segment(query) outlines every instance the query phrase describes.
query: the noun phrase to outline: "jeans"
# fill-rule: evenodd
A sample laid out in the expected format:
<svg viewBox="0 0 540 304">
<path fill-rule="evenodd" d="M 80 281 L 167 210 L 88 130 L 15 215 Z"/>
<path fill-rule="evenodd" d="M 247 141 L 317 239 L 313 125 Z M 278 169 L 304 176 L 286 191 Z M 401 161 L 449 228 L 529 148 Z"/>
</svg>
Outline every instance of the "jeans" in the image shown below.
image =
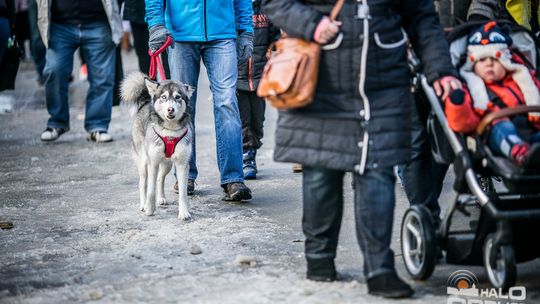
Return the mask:
<svg viewBox="0 0 540 304">
<path fill-rule="evenodd" d="M 47 127 L 62 128 L 69 128 L 69 116 L 68 93 L 69 79 L 73 66 L 73 54 L 79 47 L 87 64 L 89 85 L 86 104 L 85 128 L 88 132 L 107 131 L 111 118 L 115 69 L 115 46 L 112 41 L 110 28 L 107 22 L 96 22 L 83 25 L 51 23 L 49 47 L 46 53 L 46 64 L 44 69 L 45 87 L 47 106 L 50 117 Z"/>
<path fill-rule="evenodd" d="M 197 87 L 201 58 L 207 70 L 213 99 L 217 153 L 217 159 L 221 185 L 234 182 L 243 182 L 242 157 L 242 135 L 241 124 L 236 93 L 237 70 L 236 47 L 234 38 L 207 42 L 176 42 L 174 48 L 169 50 L 169 65 L 172 79 Z M 198 174 L 196 163 L 196 146 L 194 137 L 189 168 L 189 179 L 195 180 Z M 194 92 L 190 102 L 192 127 L 195 131 L 195 124 L 196 92 Z"/>
<path fill-rule="evenodd" d="M 502 155 L 507 157 L 511 157 L 511 150 L 514 145 L 523 143 L 523 139 L 521 137 L 518 130 L 513 122 L 508 120 L 504 120 L 492 125 L 489 135 L 488 144 L 492 151 L 497 154 Z M 529 140 L 530 144 L 540 142 L 540 132 L 537 131 L 531 134 Z"/>
<path fill-rule="evenodd" d="M 364 274 L 367 279 L 385 273 L 394 271 L 394 254 L 390 248 L 395 200 L 394 186 L 395 180 L 392 167 L 387 168 L 369 169 L 365 171 L 363 175 L 354 174 L 354 197 L 356 232 L 358 242 L 364 258 Z M 307 259 L 332 259 L 336 258 L 336 252 L 343 211 L 343 179 L 345 172 L 315 167 L 303 166 L 303 210 L 302 227 L 306 238 L 305 243 L 305 254 Z"/>
<path fill-rule="evenodd" d="M 237 95 L 242 125 L 242 139 L 244 152 L 251 149 L 258 150 L 262 145 L 262 139 L 264 134 L 263 129 L 265 117 L 265 100 L 257 96 L 255 91 L 246 91 L 238 90 Z"/>
<path fill-rule="evenodd" d="M 402 166 L 402 183 L 408 199 L 411 205 L 422 205 L 426 207 L 432 215 L 435 226 L 436 228 L 440 222 L 440 216 L 441 210 L 439 204 L 438 199 L 442 190 L 443 183 L 449 165 L 440 164 L 436 163 L 431 155 L 430 144 L 426 128 L 426 123 L 419 110 L 426 112 L 426 100 L 417 100 L 412 104 L 411 113 L 412 125 L 411 143 L 412 153 L 410 161 Z"/>
</svg>

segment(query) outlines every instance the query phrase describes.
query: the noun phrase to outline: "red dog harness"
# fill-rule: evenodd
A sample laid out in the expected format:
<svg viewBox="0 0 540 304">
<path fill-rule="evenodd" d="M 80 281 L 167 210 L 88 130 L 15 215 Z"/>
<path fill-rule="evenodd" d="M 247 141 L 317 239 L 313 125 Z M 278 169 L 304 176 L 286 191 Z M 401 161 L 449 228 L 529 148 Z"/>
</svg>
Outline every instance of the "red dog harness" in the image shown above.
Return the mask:
<svg viewBox="0 0 540 304">
<path fill-rule="evenodd" d="M 165 156 L 166 158 L 170 158 L 174 152 L 176 146 L 179 141 L 187 134 L 188 130 L 188 129 L 180 136 L 179 137 L 161 136 L 154 128 L 154 131 L 163 142 L 165 146 Z"/>
</svg>

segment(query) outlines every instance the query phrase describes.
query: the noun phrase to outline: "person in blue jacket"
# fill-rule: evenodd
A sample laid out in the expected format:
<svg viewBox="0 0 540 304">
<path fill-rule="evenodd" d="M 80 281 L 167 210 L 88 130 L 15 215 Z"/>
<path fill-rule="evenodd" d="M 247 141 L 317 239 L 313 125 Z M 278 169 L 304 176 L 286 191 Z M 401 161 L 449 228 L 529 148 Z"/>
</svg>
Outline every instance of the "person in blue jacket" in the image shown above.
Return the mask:
<svg viewBox="0 0 540 304">
<path fill-rule="evenodd" d="M 168 50 L 171 78 L 196 88 L 199 75 L 201 58 L 206 67 L 214 102 L 214 109 L 218 166 L 221 177 L 221 185 L 224 191 L 224 200 L 231 201 L 251 200 L 251 191 L 244 183 L 242 155 L 242 138 L 241 123 L 236 95 L 237 63 L 245 61 L 250 57 L 253 49 L 253 39 L 252 4 L 251 0 L 146 0 L 146 19 L 149 29 L 149 48 L 154 51 L 160 48 L 169 36 L 174 40 L 173 46 Z M 194 193 L 194 182 L 198 174 L 196 164 L 195 143 L 194 139 L 192 157 L 190 161 L 188 188 L 188 196 Z M 196 91 L 191 98 L 191 122 L 194 131 Z"/>
</svg>

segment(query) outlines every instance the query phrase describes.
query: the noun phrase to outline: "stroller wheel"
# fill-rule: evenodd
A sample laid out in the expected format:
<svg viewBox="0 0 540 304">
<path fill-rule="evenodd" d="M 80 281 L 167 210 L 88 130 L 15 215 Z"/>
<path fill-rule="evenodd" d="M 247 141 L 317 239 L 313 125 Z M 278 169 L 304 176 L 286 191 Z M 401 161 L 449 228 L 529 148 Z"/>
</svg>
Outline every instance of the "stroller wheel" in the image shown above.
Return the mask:
<svg viewBox="0 0 540 304">
<path fill-rule="evenodd" d="M 495 242 L 495 234 L 491 234 L 486 237 L 483 249 L 483 258 L 484 264 L 490 283 L 496 288 L 500 288 L 505 291 L 510 287 L 513 286 L 516 280 L 516 262 L 513 247 L 510 245 L 500 245 Z"/>
<path fill-rule="evenodd" d="M 425 207 L 416 205 L 410 207 L 406 212 L 403 219 L 401 227 L 401 244 L 404 263 L 407 270 L 411 277 L 416 280 L 423 280 L 428 278 L 432 273 L 435 267 L 437 257 L 436 252 L 437 249 L 435 239 L 435 234 L 431 216 L 429 211 Z"/>
</svg>

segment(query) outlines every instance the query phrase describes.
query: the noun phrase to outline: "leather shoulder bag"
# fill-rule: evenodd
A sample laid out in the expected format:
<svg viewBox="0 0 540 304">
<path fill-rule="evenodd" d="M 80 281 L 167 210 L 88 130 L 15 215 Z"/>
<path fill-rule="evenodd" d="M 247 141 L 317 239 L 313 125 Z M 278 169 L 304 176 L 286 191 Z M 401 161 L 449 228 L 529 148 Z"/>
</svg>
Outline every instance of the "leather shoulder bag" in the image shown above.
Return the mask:
<svg viewBox="0 0 540 304">
<path fill-rule="evenodd" d="M 258 96 L 265 98 L 274 107 L 280 110 L 294 109 L 306 106 L 313 101 L 318 76 L 321 45 L 317 43 L 298 38 L 284 37 L 275 42 L 275 50 L 266 64 L 263 71 L 257 91 Z M 345 0 L 338 0 L 335 4 L 330 15 L 330 20 L 335 20 L 344 3 Z"/>
</svg>

